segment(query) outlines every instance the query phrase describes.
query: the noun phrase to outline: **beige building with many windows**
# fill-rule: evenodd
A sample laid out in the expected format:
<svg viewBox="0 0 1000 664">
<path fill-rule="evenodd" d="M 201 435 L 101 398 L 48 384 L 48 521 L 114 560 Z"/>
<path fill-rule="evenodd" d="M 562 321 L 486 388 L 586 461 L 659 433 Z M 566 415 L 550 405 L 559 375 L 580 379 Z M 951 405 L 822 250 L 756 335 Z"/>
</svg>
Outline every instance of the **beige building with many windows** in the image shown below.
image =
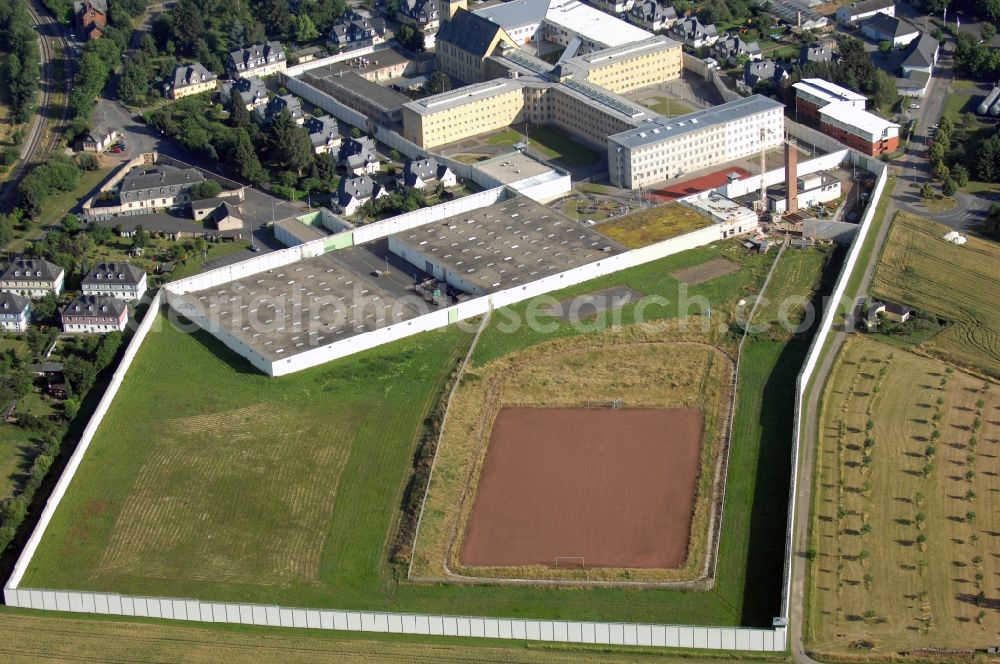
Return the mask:
<svg viewBox="0 0 1000 664">
<path fill-rule="evenodd" d="M 521 119 L 524 105 L 524 97 L 521 84 L 516 80 L 499 79 L 475 84 L 408 103 L 403 106 L 403 133 L 405 138 L 423 148 L 430 148 L 509 126 Z"/>
<path fill-rule="evenodd" d="M 586 81 L 618 94 L 680 78 L 683 69 L 681 44 L 664 36 L 655 36 L 642 41 L 602 50 L 573 58 L 567 62 L 572 66 L 578 66 L 586 71 Z"/>
<path fill-rule="evenodd" d="M 702 169 L 727 163 L 746 156 L 759 154 L 762 147 L 768 149 L 780 147 L 784 136 L 784 105 L 761 95 L 756 95 L 675 118 L 660 117 L 607 139 L 609 177 L 614 185 L 635 189 Z"/>
<path fill-rule="evenodd" d="M 484 61 L 498 49 L 512 49 L 516 46 L 503 28 L 487 19 L 460 8 L 451 20 L 445 22 L 436 36 L 436 51 L 437 69 L 461 81 L 470 83 L 485 80 Z"/>
</svg>

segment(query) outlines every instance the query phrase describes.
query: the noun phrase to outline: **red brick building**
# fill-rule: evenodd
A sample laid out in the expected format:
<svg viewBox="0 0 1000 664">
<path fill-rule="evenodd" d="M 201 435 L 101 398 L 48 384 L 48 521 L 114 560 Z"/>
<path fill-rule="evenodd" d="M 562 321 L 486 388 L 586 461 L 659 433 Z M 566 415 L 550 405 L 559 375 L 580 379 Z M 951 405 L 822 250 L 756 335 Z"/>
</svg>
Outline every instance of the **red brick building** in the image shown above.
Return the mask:
<svg viewBox="0 0 1000 664">
<path fill-rule="evenodd" d="M 899 125 L 891 122 L 866 111 L 860 111 L 840 103 L 833 103 L 820 109 L 820 129 L 823 133 L 860 152 L 875 157 L 896 151 L 899 146 Z"/>
<path fill-rule="evenodd" d="M 107 7 L 106 0 L 81 0 L 74 3 L 74 7 L 78 33 L 81 39 L 88 40 L 100 38 L 104 34 L 107 24 Z"/>
<path fill-rule="evenodd" d="M 866 103 L 866 97 L 848 89 L 818 78 L 803 79 L 792 86 L 796 89 L 796 109 L 799 120 L 806 119 L 820 122 L 819 109 L 831 103 L 844 102 L 861 111 L 865 111 Z"/>
</svg>

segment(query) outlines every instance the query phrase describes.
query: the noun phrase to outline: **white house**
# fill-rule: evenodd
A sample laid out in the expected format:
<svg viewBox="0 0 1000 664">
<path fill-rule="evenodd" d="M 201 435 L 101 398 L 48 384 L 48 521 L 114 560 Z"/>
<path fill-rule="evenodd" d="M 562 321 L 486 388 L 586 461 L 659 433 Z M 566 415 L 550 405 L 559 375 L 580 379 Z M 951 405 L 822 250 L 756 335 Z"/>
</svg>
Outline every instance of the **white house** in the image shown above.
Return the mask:
<svg viewBox="0 0 1000 664">
<path fill-rule="evenodd" d="M 26 332 L 30 319 L 31 304 L 28 298 L 8 292 L 0 292 L 0 330 L 7 332 Z"/>
<path fill-rule="evenodd" d="M 894 0 L 863 0 L 865 1 L 851 3 L 843 6 L 837 10 L 836 15 L 837 22 L 844 25 L 855 23 L 879 13 L 889 16 L 895 16 L 895 4 Z"/>
<path fill-rule="evenodd" d="M 133 265 L 126 263 L 97 263 L 83 279 L 81 285 L 81 290 L 84 295 L 105 296 L 126 300 L 139 300 L 147 289 L 147 276 L 145 271 Z"/>
<path fill-rule="evenodd" d="M 863 34 L 875 42 L 890 42 L 894 48 L 908 45 L 920 36 L 920 31 L 913 25 L 895 17 L 879 13 L 860 22 L 860 27 Z"/>
<path fill-rule="evenodd" d="M 337 198 L 338 204 L 342 213 L 348 216 L 355 214 L 359 208 L 371 200 L 389 195 L 384 188 L 367 175 L 363 175 L 355 177 L 345 177 L 341 179 L 338 187 Z"/>
<path fill-rule="evenodd" d="M 102 297 L 91 295 L 80 295 L 62 310 L 61 315 L 63 331 L 69 333 L 96 333 L 101 334 L 114 331 L 124 331 L 128 316 L 128 306 L 124 300 L 108 297 Z"/>
<path fill-rule="evenodd" d="M 39 259 L 16 259 L 10 263 L 0 276 L 0 292 L 8 292 L 32 299 L 39 299 L 50 293 L 58 296 L 63 291 L 64 273 L 63 268 L 45 260 Z"/>
<path fill-rule="evenodd" d="M 402 181 L 403 185 L 419 189 L 441 185 L 446 188 L 455 186 L 457 179 L 455 175 L 446 165 L 440 164 L 432 158 L 417 160 L 411 160 L 404 166 Z"/>
</svg>

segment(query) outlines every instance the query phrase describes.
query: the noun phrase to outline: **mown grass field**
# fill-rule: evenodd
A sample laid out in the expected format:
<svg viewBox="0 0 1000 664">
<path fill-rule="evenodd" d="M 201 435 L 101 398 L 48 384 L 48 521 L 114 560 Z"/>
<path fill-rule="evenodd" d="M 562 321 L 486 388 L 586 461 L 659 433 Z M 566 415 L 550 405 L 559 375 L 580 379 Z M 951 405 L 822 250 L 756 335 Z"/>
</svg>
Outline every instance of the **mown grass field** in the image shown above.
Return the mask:
<svg viewBox="0 0 1000 664">
<path fill-rule="evenodd" d="M 1000 484 L 1000 386 L 949 368 L 946 364 L 856 335 L 845 344 L 827 386 L 822 407 L 817 476 L 810 544 L 816 555 L 810 569 L 808 637 L 816 651 L 845 654 L 873 649 L 880 654 L 925 647 L 968 648 L 994 644 L 1000 626 L 996 582 L 1000 569 L 1000 511 L 995 510 Z"/>
<path fill-rule="evenodd" d="M 787 492 L 793 386 L 806 346 L 805 339 L 748 343 L 741 368 L 739 391 L 723 528 L 716 587 L 710 592 L 433 585 L 406 583 L 405 568 L 387 561 L 387 551 L 422 422 L 472 335 L 456 328 L 429 333 L 281 379 L 264 378 L 206 334 L 187 335 L 167 327 L 149 335 L 24 578 L 24 587 L 71 588 L 289 605 L 457 614 L 701 624 L 769 626 L 778 609 Z M 673 319 L 679 310 L 695 316 L 709 303 L 715 316 L 727 316 L 737 300 L 757 291 L 774 257 L 748 253 L 735 241 L 686 252 L 555 294 L 560 299 L 618 285 L 667 296 L 671 303 L 646 307 L 646 320 Z M 530 304 L 497 311 L 473 358 L 477 364 L 543 341 L 581 333 L 557 318 L 549 330 L 523 326 L 505 333 L 512 316 L 525 314 Z M 742 265 L 742 270 L 681 290 L 669 273 L 723 256 Z M 635 322 L 638 304 L 620 310 L 622 324 Z M 174 547 L 170 557 L 146 543 L 146 539 Z M 301 543 L 294 549 L 269 543 L 286 537 Z M 308 501 L 322 516 L 297 510 Z M 157 486 L 155 493 L 139 486 L 140 479 Z M 300 481 L 322 475 L 314 487 Z M 311 531 L 316 523 L 324 528 L 319 538 Z M 225 566 L 231 577 L 214 575 Z M 191 523 L 177 521 L 183 511 Z"/>
<path fill-rule="evenodd" d="M 873 289 L 876 296 L 903 303 L 953 322 L 948 328 L 916 348 L 921 351 L 955 363 L 1000 377 L 1000 311 L 994 286 L 1000 282 L 1000 245 L 969 236 L 968 244 L 960 247 L 940 239 L 949 229 L 943 225 L 900 212 L 893 223 L 876 272 Z"/>
<path fill-rule="evenodd" d="M 818 246 L 806 249 L 787 249 L 779 262 L 771 283 L 754 317 L 754 322 L 765 323 L 775 323 L 793 328 L 804 322 L 808 324 L 813 321 L 806 306 L 812 301 L 819 284 L 815 276 L 821 272 L 833 252 L 831 247 Z"/>
<path fill-rule="evenodd" d="M 631 249 L 642 247 L 710 225 L 712 221 L 709 217 L 678 203 L 671 203 L 628 214 L 613 220 L 598 224 L 595 229 L 612 239 Z"/>
<path fill-rule="evenodd" d="M 371 634 L 361 635 L 313 630 L 278 630 L 227 625 L 208 626 L 148 621 L 129 621 L 32 614 L 5 610 L 0 613 L 0 659 L 11 664 L 34 663 L 42 660 L 56 662 L 133 662 L 138 661 L 175 662 L 187 664 L 214 664 L 222 662 L 277 661 L 289 664 L 323 662 L 350 664 L 361 662 L 411 663 L 492 662 L 531 664 L 573 664 L 579 662 L 601 664 L 677 664 L 694 661 L 733 662 L 784 662 L 788 659 L 781 655 L 754 654 L 713 656 L 708 660 L 691 653 L 650 649 L 615 649 L 474 639 L 459 640 L 454 637 L 405 637 Z"/>
<path fill-rule="evenodd" d="M 566 134 L 559 130 L 548 126 L 531 126 L 528 131 L 529 148 L 564 166 L 571 167 L 587 166 L 598 162 L 602 156 L 576 141 Z M 518 129 L 508 129 L 490 137 L 487 142 L 493 145 L 511 145 L 525 141 L 525 136 L 520 131 L 520 124 Z"/>
</svg>

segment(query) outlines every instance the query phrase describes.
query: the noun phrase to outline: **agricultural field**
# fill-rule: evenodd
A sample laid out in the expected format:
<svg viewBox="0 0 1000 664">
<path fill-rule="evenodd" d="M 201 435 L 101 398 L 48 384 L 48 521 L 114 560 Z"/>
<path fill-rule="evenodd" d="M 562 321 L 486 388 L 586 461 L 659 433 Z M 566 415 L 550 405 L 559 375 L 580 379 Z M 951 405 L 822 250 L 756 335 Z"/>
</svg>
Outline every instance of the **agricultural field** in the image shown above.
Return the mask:
<svg viewBox="0 0 1000 664">
<path fill-rule="evenodd" d="M 19 613 L 4 610 L 0 615 L 0 659 L 11 664 L 36 663 L 43 652 L 49 661 L 84 661 L 107 662 L 147 661 L 199 664 L 267 660 L 292 664 L 322 661 L 334 664 L 377 663 L 424 663 L 495 662 L 527 664 L 678 664 L 702 661 L 691 653 L 669 652 L 646 648 L 640 650 L 610 650 L 606 648 L 469 639 L 457 642 L 454 637 L 401 638 L 395 635 L 367 634 L 363 636 L 314 630 L 269 630 L 228 625 L 222 626 L 188 625 L 181 623 L 134 622 Z M 785 662 L 783 655 L 747 654 L 732 657 L 711 656 L 711 662 Z"/>
<path fill-rule="evenodd" d="M 996 301 L 996 290 L 985 285 L 1000 283 L 1000 245 L 970 236 L 966 245 L 957 246 L 940 239 L 949 229 L 942 225 L 900 212 L 893 223 L 876 272 L 873 288 L 875 296 L 902 303 L 950 322 L 947 328 L 915 348 L 919 351 L 996 377 L 1000 376 L 1000 309 Z"/>
<path fill-rule="evenodd" d="M 995 499 L 1000 490 L 1000 386 L 948 367 L 945 363 L 856 335 L 849 338 L 833 370 L 823 399 L 811 531 L 807 637 L 816 652 L 831 654 L 868 651 L 882 655 L 920 648 L 972 648 L 995 644 L 1000 625 L 995 582 L 1000 571 L 1000 516 Z"/>
<path fill-rule="evenodd" d="M 708 216 L 679 203 L 669 203 L 663 205 L 625 215 L 597 225 L 594 229 L 630 249 L 639 248 L 695 230 L 708 226 L 713 222 Z"/>
<path fill-rule="evenodd" d="M 288 377 L 267 379 L 205 333 L 185 334 L 165 324 L 149 334 L 23 579 L 23 587 L 62 588 L 291 605 L 474 615 L 605 620 L 628 619 L 643 622 L 768 626 L 777 611 L 787 500 L 793 384 L 809 340 L 757 340 L 746 344 L 739 382 L 764 388 L 737 392 L 731 467 L 740 469 L 728 478 L 715 585 L 707 592 L 658 589 L 597 588 L 582 592 L 573 589 L 412 583 L 406 580 L 407 565 L 389 554 L 418 446 L 451 373 L 473 337 L 465 325 L 417 336 Z M 638 302 L 608 313 L 609 319 L 628 326 L 640 318 L 654 323 L 687 314 L 694 328 L 708 317 L 697 316 L 711 304 L 712 324 L 705 333 L 725 337 L 738 300 L 757 293 L 775 256 L 747 252 L 737 241 L 729 241 L 693 250 L 556 293 L 557 300 L 620 286 L 670 299 L 641 308 Z M 546 326 L 518 326 L 535 303 L 496 311 L 473 354 L 473 367 L 533 345 L 586 333 L 555 316 L 540 316 Z M 741 268 L 682 290 L 671 273 L 722 257 Z"/>
<path fill-rule="evenodd" d="M 723 431 L 720 427 L 728 412 L 734 347 L 732 335 L 716 335 L 717 327 L 670 320 L 611 329 L 600 334 L 580 335 L 540 344 L 467 369 L 452 399 L 447 422 L 439 447 L 410 571 L 413 579 L 447 581 L 450 572 L 472 577 L 605 581 L 678 582 L 704 578 L 707 555 L 708 525 L 715 489 L 715 472 L 723 446 Z M 693 409 L 701 413 L 705 424 L 701 434 L 694 437 L 697 496 L 690 513 L 691 542 L 682 543 L 680 564 L 668 566 L 609 565 L 599 566 L 518 565 L 492 566 L 487 562 L 467 563 L 470 539 L 480 550 L 483 537 L 482 501 L 494 493 L 484 484 L 485 497 L 479 497 L 480 476 L 491 482 L 488 472 L 499 462 L 491 446 L 503 444 L 494 432 L 494 421 L 525 410 L 586 408 L 591 402 L 621 400 L 625 415 L 632 409 Z M 552 523 L 566 523 L 569 541 L 573 541 L 571 518 L 554 515 Z M 616 460 L 608 458 L 603 465 L 613 477 Z M 659 540 L 658 551 L 673 547 L 678 542 Z M 561 554 L 581 553 L 567 544 Z M 631 531 L 625 529 L 616 540 L 627 540 Z M 629 510 L 640 512 L 644 506 L 637 504 Z M 624 499 L 625 488 L 617 492 Z"/>
</svg>

